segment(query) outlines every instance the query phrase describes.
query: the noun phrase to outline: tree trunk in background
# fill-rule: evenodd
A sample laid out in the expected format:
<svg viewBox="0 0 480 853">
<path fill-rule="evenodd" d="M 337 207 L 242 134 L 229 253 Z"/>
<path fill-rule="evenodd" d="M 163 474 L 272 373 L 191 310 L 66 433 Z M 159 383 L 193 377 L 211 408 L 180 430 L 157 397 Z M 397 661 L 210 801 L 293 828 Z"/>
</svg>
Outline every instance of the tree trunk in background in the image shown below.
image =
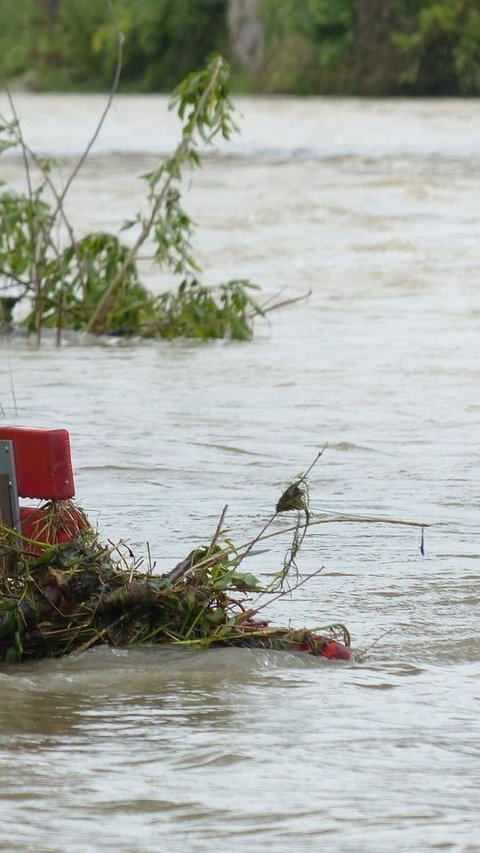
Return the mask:
<svg viewBox="0 0 480 853">
<path fill-rule="evenodd" d="M 395 5 L 393 0 L 358 0 L 354 5 L 353 46 L 349 73 L 354 74 L 350 84 L 351 91 L 367 94 L 381 95 L 393 88 L 398 78 L 400 60 L 397 52 L 387 36 L 395 27 Z"/>
<path fill-rule="evenodd" d="M 56 20 L 60 0 L 36 0 L 37 5 L 41 7 L 44 11 L 46 19 L 50 25 Z"/>
<path fill-rule="evenodd" d="M 390 0 L 357 0 L 354 8 L 355 22 L 354 26 L 355 42 L 359 54 L 366 55 L 379 44 L 384 42 L 386 37 L 392 27 L 395 18 L 394 3 Z"/>
<path fill-rule="evenodd" d="M 262 30 L 258 14 L 259 0 L 229 0 L 227 18 L 232 54 L 234 58 L 242 68 L 256 72 L 260 71 L 263 61 L 263 45 Z"/>
</svg>

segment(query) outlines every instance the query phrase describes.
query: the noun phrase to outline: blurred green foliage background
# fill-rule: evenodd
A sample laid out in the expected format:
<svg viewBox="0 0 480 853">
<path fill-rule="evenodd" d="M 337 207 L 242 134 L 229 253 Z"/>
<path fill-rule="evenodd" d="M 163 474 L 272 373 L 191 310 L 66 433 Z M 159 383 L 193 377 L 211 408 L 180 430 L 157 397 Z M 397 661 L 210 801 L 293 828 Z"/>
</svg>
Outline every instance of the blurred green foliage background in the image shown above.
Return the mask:
<svg viewBox="0 0 480 853">
<path fill-rule="evenodd" d="M 116 41 L 112 7 L 125 39 L 121 90 L 132 92 L 168 91 L 189 72 L 202 66 L 207 56 L 219 52 L 229 59 L 233 67 L 233 81 L 236 91 L 305 94 L 402 95 L 478 95 L 480 91 L 480 0 L 110 0 L 4 0 L 0 4 L 0 70 L 4 77 L 23 87 L 39 90 L 101 91 L 110 88 L 116 61 Z"/>
</svg>

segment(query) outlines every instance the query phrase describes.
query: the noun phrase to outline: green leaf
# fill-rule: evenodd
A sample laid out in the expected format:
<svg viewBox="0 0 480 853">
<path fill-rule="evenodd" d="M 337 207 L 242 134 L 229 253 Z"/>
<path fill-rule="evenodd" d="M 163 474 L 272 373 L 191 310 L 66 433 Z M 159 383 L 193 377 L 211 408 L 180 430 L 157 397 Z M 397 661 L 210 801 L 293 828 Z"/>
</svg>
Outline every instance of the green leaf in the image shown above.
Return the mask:
<svg viewBox="0 0 480 853">
<path fill-rule="evenodd" d="M 257 591 L 261 589 L 259 580 L 251 573 L 247 573 L 233 572 L 231 579 L 231 586 L 239 590 L 248 591 Z"/>
</svg>

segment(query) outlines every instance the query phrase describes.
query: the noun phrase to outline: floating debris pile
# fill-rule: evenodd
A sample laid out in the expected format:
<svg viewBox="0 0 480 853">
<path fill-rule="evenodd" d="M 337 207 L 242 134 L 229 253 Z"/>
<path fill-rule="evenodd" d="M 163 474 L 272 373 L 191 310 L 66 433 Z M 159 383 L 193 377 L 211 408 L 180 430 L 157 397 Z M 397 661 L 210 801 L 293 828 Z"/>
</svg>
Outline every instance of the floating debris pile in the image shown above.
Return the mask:
<svg viewBox="0 0 480 853">
<path fill-rule="evenodd" d="M 143 571 L 126 544 L 102 544 L 82 512 L 69 501 L 51 503 L 38 512 L 38 538 L 27 538 L 4 526 L 0 526 L 0 661 L 13 662 L 78 653 L 99 644 L 125 647 L 157 643 L 178 643 L 203 646 L 226 645 L 301 651 L 326 657 L 350 658 L 350 637 L 345 626 L 329 626 L 325 633 L 271 626 L 257 614 L 266 604 L 252 605 L 252 594 L 258 596 L 287 594 L 272 588 L 264 589 L 254 575 L 239 571 L 239 565 L 260 536 L 238 552 L 230 542 L 223 547 L 218 542 L 223 515 L 210 546 L 197 549 L 167 574 L 155 575 L 152 567 Z M 60 542 L 65 529 L 71 530 L 73 518 L 77 523 L 77 535 L 70 541 Z M 282 572 L 282 590 L 286 574 L 285 566 Z"/>
<path fill-rule="evenodd" d="M 69 500 L 51 501 L 21 520 L 25 535 L 0 523 L 0 662 L 8 663 L 78 653 L 100 644 L 122 647 L 168 643 L 208 647 L 219 645 L 299 651 L 326 658 L 351 660 L 350 633 L 344 624 L 331 624 L 312 629 L 270 626 L 260 613 L 275 599 L 290 594 L 323 570 L 301 576 L 296 560 L 310 526 L 342 522 L 390 524 L 421 528 L 421 550 L 424 554 L 423 524 L 418 522 L 356 515 L 325 516 L 312 520 L 307 477 L 323 452 L 323 447 L 307 470 L 283 491 L 270 518 L 253 539 L 237 548 L 225 534 L 224 525 L 227 509 L 225 505 L 210 543 L 194 550 L 168 573 L 158 575 L 148 552 L 148 566 L 137 560 L 126 543 L 102 543 L 81 509 Z M 254 554 L 256 545 L 286 532 L 292 537 L 281 567 L 265 588 L 253 574 L 239 570 L 245 558 Z M 295 523 L 272 532 L 271 526 L 281 513 L 295 512 Z"/>
</svg>

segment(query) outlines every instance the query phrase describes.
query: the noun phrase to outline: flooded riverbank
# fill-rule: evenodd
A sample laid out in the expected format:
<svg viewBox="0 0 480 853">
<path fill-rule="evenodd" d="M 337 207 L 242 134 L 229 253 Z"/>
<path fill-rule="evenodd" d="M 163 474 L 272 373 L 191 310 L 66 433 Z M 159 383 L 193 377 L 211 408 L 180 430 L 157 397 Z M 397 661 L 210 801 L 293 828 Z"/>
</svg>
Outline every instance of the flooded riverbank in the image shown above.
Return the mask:
<svg viewBox="0 0 480 853">
<path fill-rule="evenodd" d="M 349 624 L 355 647 L 372 647 L 361 665 L 329 664 L 277 653 L 225 650 L 202 655 L 176 649 L 96 650 L 81 657 L 0 672 L 0 735 L 2 843 L 5 850 L 236 850 L 327 849 L 331 851 L 476 850 L 479 805 L 477 725 L 480 636 L 478 630 L 479 503 L 479 254 L 480 114 L 477 102 L 340 101 L 323 99 L 241 99 L 244 134 L 209 157 L 189 188 L 184 202 L 199 224 L 198 244 L 208 284 L 239 275 L 259 282 L 265 295 L 311 293 L 309 299 L 259 322 L 252 344 L 168 342 L 84 344 L 68 340 L 60 351 L 47 341 L 41 351 L 19 339 L 1 342 L 0 399 L 6 421 L 35 426 L 63 426 L 70 430 L 78 499 L 106 538 L 128 538 L 136 552 L 145 553 L 147 540 L 159 570 L 166 570 L 212 534 L 224 503 L 229 503 L 230 536 L 239 542 L 262 527 L 285 483 L 309 465 L 320 445 L 330 443 L 311 480 L 312 509 L 409 518 L 429 523 L 423 557 L 418 533 L 408 528 L 340 524 L 312 529 L 300 566 L 306 574 L 324 565 L 322 575 L 267 611 L 275 623 L 315 626 L 338 620 Z M 173 144 L 176 130 L 163 98 L 123 98 L 74 188 L 68 207 L 79 230 L 116 227 L 143 201 L 142 175 Z M 98 114 L 101 98 L 20 96 L 31 145 L 65 159 L 66 173 Z M 252 560 L 248 569 L 261 574 L 279 569 L 284 542 Z M 1 178 L 21 186 L 22 162 L 11 157 L 1 161 Z M 145 259 L 147 282 L 159 290 L 166 282 Z"/>
</svg>

